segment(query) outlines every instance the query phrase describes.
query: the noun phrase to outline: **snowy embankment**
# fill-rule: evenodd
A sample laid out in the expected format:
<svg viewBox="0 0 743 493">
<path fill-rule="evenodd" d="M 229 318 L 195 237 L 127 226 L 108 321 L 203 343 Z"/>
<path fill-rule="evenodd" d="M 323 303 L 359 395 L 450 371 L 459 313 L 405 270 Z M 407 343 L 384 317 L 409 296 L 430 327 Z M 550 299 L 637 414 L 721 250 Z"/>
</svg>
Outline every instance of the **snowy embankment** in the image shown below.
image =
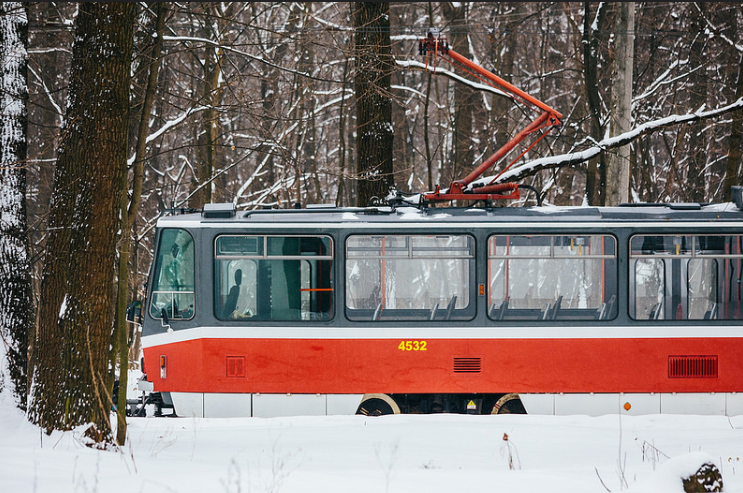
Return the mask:
<svg viewBox="0 0 743 493">
<path fill-rule="evenodd" d="M 217 419 L 169 418 L 138 418 L 129 420 L 129 443 L 119 452 L 102 452 L 84 447 L 75 432 L 42 435 L 13 408 L 6 395 L 0 398 L 0 492 L 198 492 L 409 492 L 496 491 L 525 492 L 683 492 L 680 475 L 693 473 L 704 460 L 712 461 L 722 471 L 725 492 L 743 492 L 743 417 L 699 416 L 575 416 L 563 417 L 510 415 L 488 416 L 439 415 L 386 416 L 375 418 L 359 416 Z"/>
</svg>

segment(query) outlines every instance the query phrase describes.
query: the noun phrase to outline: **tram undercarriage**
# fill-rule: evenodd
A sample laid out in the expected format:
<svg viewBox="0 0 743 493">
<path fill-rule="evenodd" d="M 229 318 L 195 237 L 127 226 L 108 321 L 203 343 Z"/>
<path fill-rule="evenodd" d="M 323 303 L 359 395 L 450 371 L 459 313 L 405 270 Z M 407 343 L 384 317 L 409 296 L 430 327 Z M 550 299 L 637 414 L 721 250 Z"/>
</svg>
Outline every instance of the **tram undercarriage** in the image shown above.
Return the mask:
<svg viewBox="0 0 743 493">
<path fill-rule="evenodd" d="M 312 415 L 351 414 L 374 416 L 393 414 L 431 414 L 438 413 L 461 414 L 527 414 L 517 393 L 500 394 L 373 394 L 356 395 L 290 394 L 235 394 L 151 392 L 144 393 L 139 399 L 127 399 L 127 415 L 134 417 L 154 416 L 159 417 L 184 416 L 209 417 L 245 417 L 249 416 L 272 417 L 287 415 L 306 414 Z"/>
<path fill-rule="evenodd" d="M 743 394 L 734 392 L 682 393 L 637 393 L 515 394 L 325 394 L 250 394 L 163 392 L 144 393 L 138 400 L 127 400 L 127 415 L 135 417 L 153 416 L 158 417 L 273 417 L 303 415 L 354 415 L 379 416 L 393 414 L 432 414 L 439 413 L 480 415 L 511 414 L 561 415 L 583 414 L 595 416 L 610 414 L 642 415 L 647 414 L 697 414 L 734 416 L 743 414 Z"/>
</svg>

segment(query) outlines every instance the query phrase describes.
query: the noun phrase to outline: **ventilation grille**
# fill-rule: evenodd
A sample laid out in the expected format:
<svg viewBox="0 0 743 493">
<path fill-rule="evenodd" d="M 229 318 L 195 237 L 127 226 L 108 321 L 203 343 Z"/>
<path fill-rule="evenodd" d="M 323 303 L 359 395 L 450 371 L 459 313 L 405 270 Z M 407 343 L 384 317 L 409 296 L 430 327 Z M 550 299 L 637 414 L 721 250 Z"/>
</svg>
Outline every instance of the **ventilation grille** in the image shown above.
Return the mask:
<svg viewBox="0 0 743 493">
<path fill-rule="evenodd" d="M 242 356 L 226 356 L 226 376 L 230 378 L 242 378 L 246 376 L 245 367 L 245 358 Z"/>
<path fill-rule="evenodd" d="M 453 364 L 453 369 L 454 373 L 481 373 L 481 357 L 454 357 Z"/>
<path fill-rule="evenodd" d="M 669 356 L 668 371 L 669 378 L 718 378 L 718 355 L 706 355 L 704 356 Z"/>
</svg>

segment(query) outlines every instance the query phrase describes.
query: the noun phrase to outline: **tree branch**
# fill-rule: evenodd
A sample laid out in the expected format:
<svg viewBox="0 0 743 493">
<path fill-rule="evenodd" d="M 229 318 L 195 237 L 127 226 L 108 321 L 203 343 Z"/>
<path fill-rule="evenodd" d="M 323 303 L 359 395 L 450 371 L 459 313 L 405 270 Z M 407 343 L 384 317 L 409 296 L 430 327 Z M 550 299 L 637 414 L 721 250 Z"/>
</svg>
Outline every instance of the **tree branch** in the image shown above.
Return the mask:
<svg viewBox="0 0 743 493">
<path fill-rule="evenodd" d="M 648 122 L 620 135 L 604 139 L 598 142 L 593 146 L 583 151 L 542 158 L 514 167 L 501 175 L 495 180 L 491 177 L 478 180 L 473 185 L 479 184 L 515 181 L 531 176 L 542 170 L 577 165 L 597 156 L 600 152 L 625 145 L 648 133 L 679 124 L 685 124 L 712 118 L 743 108 L 743 97 L 729 105 L 709 111 L 683 115 L 673 115 L 657 120 Z"/>
<path fill-rule="evenodd" d="M 466 79 L 448 70 L 415 61 L 409 61 L 395 60 L 395 64 L 402 68 L 410 68 L 417 69 L 445 76 L 455 81 L 466 85 L 475 90 L 489 92 L 513 100 L 513 97 L 509 94 L 499 90 L 492 86 L 485 84 L 477 83 Z"/>
</svg>

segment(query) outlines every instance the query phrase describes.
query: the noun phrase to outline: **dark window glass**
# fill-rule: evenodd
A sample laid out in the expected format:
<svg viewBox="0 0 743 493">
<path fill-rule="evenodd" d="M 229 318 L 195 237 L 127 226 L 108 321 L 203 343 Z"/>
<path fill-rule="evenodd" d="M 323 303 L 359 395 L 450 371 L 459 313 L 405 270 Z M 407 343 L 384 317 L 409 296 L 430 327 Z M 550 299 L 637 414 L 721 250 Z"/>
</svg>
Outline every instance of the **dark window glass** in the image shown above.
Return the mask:
<svg viewBox="0 0 743 493">
<path fill-rule="evenodd" d="M 312 237 L 302 236 L 253 236 L 232 235 L 217 237 L 215 248 L 215 316 L 221 320 L 264 321 L 313 321 L 330 320 L 333 315 L 333 275 L 332 240 L 325 236 Z"/>
<path fill-rule="evenodd" d="M 192 236 L 186 230 L 176 229 L 166 229 L 162 231 L 156 261 L 156 266 L 152 280 L 153 286 L 150 304 L 150 315 L 155 318 L 161 318 L 164 310 L 168 318 L 175 320 L 192 318 L 194 314 L 194 288 L 195 284 L 194 267 L 194 244 Z"/>
</svg>

